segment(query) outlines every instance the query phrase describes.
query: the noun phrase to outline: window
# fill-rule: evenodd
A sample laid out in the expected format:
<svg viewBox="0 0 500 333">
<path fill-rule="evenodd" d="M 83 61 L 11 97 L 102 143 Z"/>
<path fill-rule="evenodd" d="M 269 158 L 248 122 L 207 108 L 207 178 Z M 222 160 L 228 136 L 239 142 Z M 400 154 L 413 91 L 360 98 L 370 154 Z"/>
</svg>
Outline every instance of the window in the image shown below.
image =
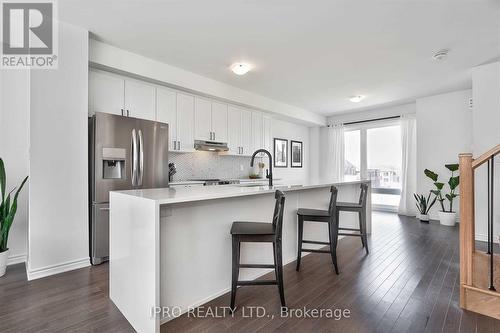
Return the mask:
<svg viewBox="0 0 500 333">
<path fill-rule="evenodd" d="M 395 210 L 399 204 L 401 189 L 401 149 L 400 126 L 398 122 L 392 121 L 383 123 L 366 123 L 356 127 L 347 127 L 345 134 L 345 163 L 344 176 L 345 180 L 352 180 L 362 178 L 370 178 L 372 182 L 372 204 L 374 209 L 387 210 Z"/>
</svg>

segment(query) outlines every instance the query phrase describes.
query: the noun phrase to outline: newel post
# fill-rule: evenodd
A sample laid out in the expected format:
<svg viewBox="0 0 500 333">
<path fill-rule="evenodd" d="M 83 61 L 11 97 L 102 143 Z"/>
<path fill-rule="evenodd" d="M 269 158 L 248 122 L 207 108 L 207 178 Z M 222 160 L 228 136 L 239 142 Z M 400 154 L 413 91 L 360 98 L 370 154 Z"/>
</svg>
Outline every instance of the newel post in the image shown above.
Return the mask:
<svg viewBox="0 0 500 333">
<path fill-rule="evenodd" d="M 472 285 L 473 273 L 473 254 L 475 250 L 475 245 L 474 206 L 474 174 L 472 165 L 473 159 L 471 153 L 459 154 L 460 193 L 460 274 L 461 292 L 460 303 L 461 307 L 465 307 L 465 298 L 463 285 Z"/>
</svg>

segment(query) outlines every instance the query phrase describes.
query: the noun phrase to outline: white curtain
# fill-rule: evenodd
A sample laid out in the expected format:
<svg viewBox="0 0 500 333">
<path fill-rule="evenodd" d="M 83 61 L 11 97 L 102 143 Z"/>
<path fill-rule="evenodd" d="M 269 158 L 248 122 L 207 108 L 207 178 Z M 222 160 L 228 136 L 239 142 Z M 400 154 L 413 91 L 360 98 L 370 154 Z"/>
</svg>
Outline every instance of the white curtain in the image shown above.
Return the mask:
<svg viewBox="0 0 500 333">
<path fill-rule="evenodd" d="M 399 214 L 410 216 L 416 216 L 416 211 L 415 204 L 413 195 L 416 191 L 416 184 L 417 180 L 416 169 L 416 120 L 413 115 L 403 115 L 400 120 L 401 130 L 402 160 L 401 167 L 402 165 L 401 180 L 401 192 L 400 201 L 398 209 Z"/>
<path fill-rule="evenodd" d="M 342 181 L 344 178 L 345 150 L 344 143 L 344 125 L 332 125 L 327 128 L 327 133 L 326 162 L 324 168 L 324 180 L 336 182 L 337 181 Z"/>
</svg>

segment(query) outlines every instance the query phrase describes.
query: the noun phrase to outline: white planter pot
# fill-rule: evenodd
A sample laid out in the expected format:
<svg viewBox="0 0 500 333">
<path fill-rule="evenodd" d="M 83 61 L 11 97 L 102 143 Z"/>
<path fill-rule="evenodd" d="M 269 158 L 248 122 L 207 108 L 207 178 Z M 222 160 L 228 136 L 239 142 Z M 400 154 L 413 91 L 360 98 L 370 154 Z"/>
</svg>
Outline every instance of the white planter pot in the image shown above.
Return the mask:
<svg viewBox="0 0 500 333">
<path fill-rule="evenodd" d="M 7 251 L 1 252 L 0 255 L 0 276 L 1 278 L 4 274 L 5 276 L 7 262 L 9 251 L 8 249 Z"/>
<path fill-rule="evenodd" d="M 454 226 L 456 222 L 456 213 L 454 212 L 446 212 L 438 211 L 440 222 L 441 225 L 450 226 Z"/>
<path fill-rule="evenodd" d="M 428 224 L 429 220 L 430 220 L 428 215 L 419 214 L 419 216 L 418 217 L 421 222 L 427 222 Z"/>
</svg>

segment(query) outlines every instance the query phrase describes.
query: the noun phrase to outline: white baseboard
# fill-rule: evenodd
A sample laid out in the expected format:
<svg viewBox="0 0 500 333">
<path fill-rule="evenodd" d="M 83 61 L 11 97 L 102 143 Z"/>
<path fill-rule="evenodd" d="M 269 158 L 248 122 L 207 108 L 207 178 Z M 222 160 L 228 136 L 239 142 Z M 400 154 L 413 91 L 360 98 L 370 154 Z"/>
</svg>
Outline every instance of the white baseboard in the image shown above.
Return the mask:
<svg viewBox="0 0 500 333">
<path fill-rule="evenodd" d="M 9 256 L 9 258 L 7 260 L 7 266 L 26 262 L 27 258 L 27 255 L 25 254 L 21 254 L 19 255 Z"/>
<path fill-rule="evenodd" d="M 84 258 L 59 264 L 55 265 L 48 266 L 41 268 L 33 270 L 27 268 L 27 274 L 28 280 L 32 280 L 41 278 L 56 274 L 62 273 L 68 271 L 85 267 L 90 266 L 90 260 L 87 256 L 86 258 Z"/>
<path fill-rule="evenodd" d="M 475 236 L 475 240 L 477 241 L 486 242 L 488 241 L 488 235 L 486 234 L 477 234 L 476 232 Z M 493 237 L 493 243 L 498 244 L 500 244 L 500 235 L 496 234 L 494 234 Z"/>
</svg>

